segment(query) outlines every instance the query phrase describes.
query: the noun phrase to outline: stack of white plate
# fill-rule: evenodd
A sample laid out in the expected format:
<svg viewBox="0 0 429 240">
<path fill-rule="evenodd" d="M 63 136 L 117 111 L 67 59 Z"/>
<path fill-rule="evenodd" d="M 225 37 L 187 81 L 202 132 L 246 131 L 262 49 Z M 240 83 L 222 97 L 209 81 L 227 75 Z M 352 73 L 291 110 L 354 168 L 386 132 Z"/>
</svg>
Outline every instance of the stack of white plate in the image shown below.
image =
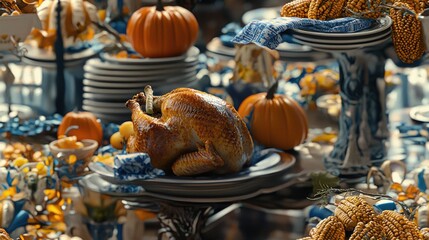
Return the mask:
<svg viewBox="0 0 429 240">
<path fill-rule="evenodd" d="M 193 46 L 185 55 L 167 58 L 118 58 L 107 53 L 101 55 L 102 59 L 94 58 L 87 61 L 84 67 L 83 94 L 83 110 L 92 112 L 103 121 L 119 123 L 130 119 L 130 112 L 125 106 L 125 102 L 136 94 L 143 91 L 145 85 L 151 85 L 155 95 L 160 95 L 179 87 L 187 87 L 193 84 L 197 81 L 196 73 L 197 69 L 199 49 Z"/>
<path fill-rule="evenodd" d="M 331 33 L 310 31 L 306 30 L 294 29 L 292 32 L 292 36 L 297 43 L 308 46 L 317 51 L 330 52 L 342 52 L 362 48 L 375 46 L 386 42 L 391 39 L 391 27 L 392 21 L 390 17 L 386 16 L 377 20 L 375 24 L 370 28 L 362 31 L 350 33 Z"/>
</svg>

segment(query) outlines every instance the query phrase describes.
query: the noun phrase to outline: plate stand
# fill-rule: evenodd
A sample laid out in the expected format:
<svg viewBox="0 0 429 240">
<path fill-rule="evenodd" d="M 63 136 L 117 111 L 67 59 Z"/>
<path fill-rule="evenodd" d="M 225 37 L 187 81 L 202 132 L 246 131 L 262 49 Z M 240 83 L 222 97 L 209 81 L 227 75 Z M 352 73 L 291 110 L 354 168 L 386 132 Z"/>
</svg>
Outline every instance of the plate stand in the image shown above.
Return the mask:
<svg viewBox="0 0 429 240">
<path fill-rule="evenodd" d="M 379 50 L 372 49 L 365 50 L 359 49 L 347 52 L 336 53 L 335 56 L 339 64 L 340 74 L 340 80 L 341 112 L 340 116 L 338 137 L 333 150 L 324 160 L 325 166 L 328 171 L 346 181 L 352 182 L 360 179 L 366 175 L 370 166 L 381 164 L 385 156 L 385 150 L 384 141 L 388 136 L 385 97 L 385 85 L 384 76 L 386 59 L 380 47 Z"/>
<path fill-rule="evenodd" d="M 184 206 L 176 205 L 172 203 L 166 203 L 164 202 L 159 204 L 160 206 L 160 211 L 158 214 L 158 219 L 161 225 L 161 227 L 158 233 L 158 240 L 166 239 L 187 240 L 202 240 L 201 232 L 204 227 L 209 216 L 212 212 L 213 208 L 209 206 L 198 205 L 192 206 Z"/>
</svg>

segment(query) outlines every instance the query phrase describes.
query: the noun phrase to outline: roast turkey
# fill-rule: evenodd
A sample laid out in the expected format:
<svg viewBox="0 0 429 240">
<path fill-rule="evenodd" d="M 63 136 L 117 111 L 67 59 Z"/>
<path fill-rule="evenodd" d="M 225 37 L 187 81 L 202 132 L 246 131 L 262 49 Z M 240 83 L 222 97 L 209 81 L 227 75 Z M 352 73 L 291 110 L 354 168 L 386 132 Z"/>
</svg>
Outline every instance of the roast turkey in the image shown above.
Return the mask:
<svg viewBox="0 0 429 240">
<path fill-rule="evenodd" d="M 133 112 L 131 117 L 134 128 L 134 133 L 127 141 L 127 152 L 144 152 L 148 154 L 154 167 L 179 176 L 191 176 L 205 173 L 226 174 L 240 171 L 245 164 L 249 162 L 253 151 L 253 142 L 250 134 L 244 122 L 233 107 L 220 98 L 204 92 L 188 88 L 179 88 L 161 96 L 152 96 L 152 89 L 148 85 L 143 92 L 138 94 L 126 102 L 126 106 Z"/>
</svg>

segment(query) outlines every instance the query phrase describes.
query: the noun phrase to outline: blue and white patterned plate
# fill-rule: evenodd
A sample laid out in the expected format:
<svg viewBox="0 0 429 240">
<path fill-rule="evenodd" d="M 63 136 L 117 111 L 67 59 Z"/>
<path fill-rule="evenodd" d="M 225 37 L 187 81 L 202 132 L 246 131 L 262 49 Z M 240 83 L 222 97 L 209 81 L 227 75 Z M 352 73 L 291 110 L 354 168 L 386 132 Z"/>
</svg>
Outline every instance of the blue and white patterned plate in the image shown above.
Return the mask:
<svg viewBox="0 0 429 240">
<path fill-rule="evenodd" d="M 103 179 L 97 174 L 89 174 L 79 180 L 79 185 L 82 187 L 87 188 L 93 191 L 112 196 L 118 196 L 116 197 L 127 196 L 131 196 L 135 195 L 137 196 L 142 195 L 145 191 L 141 186 L 113 184 Z"/>
</svg>

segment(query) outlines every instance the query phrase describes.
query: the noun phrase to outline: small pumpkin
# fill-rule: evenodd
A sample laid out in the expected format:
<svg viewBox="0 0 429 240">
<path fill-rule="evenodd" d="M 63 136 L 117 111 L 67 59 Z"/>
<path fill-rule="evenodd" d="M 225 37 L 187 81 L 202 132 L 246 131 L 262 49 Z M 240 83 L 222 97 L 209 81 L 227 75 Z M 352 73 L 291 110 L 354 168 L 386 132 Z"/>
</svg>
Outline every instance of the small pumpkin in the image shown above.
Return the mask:
<svg viewBox="0 0 429 240">
<path fill-rule="evenodd" d="M 306 114 L 299 104 L 293 99 L 285 95 L 276 94 L 278 83 L 277 81 L 269 90 L 266 94 L 265 92 L 251 95 L 244 100 L 240 105 L 238 111 L 239 115 L 247 122 L 252 136 L 255 141 L 267 147 L 272 147 L 287 150 L 291 149 L 300 144 L 307 138 L 308 132 L 308 122 Z"/>
<path fill-rule="evenodd" d="M 66 134 L 66 130 L 71 126 L 78 126 L 78 128 L 74 128 L 69 130 L 67 134 L 69 136 L 76 136 L 78 141 L 86 139 L 90 139 L 94 140 L 98 142 L 99 146 L 101 146 L 103 134 L 102 126 L 98 121 L 95 115 L 90 112 L 75 112 L 73 111 L 66 114 L 60 124 L 57 133 L 59 137 Z"/>
<path fill-rule="evenodd" d="M 143 7 L 134 12 L 129 19 L 127 26 L 127 36 L 130 43 L 136 52 L 140 53 L 143 57 L 154 58 L 158 58 L 178 56 L 184 54 L 196 41 L 198 34 L 198 23 L 195 17 L 191 12 L 184 8 L 179 6 L 163 6 L 161 0 L 158 0 L 157 5 L 150 7 Z"/>
</svg>

